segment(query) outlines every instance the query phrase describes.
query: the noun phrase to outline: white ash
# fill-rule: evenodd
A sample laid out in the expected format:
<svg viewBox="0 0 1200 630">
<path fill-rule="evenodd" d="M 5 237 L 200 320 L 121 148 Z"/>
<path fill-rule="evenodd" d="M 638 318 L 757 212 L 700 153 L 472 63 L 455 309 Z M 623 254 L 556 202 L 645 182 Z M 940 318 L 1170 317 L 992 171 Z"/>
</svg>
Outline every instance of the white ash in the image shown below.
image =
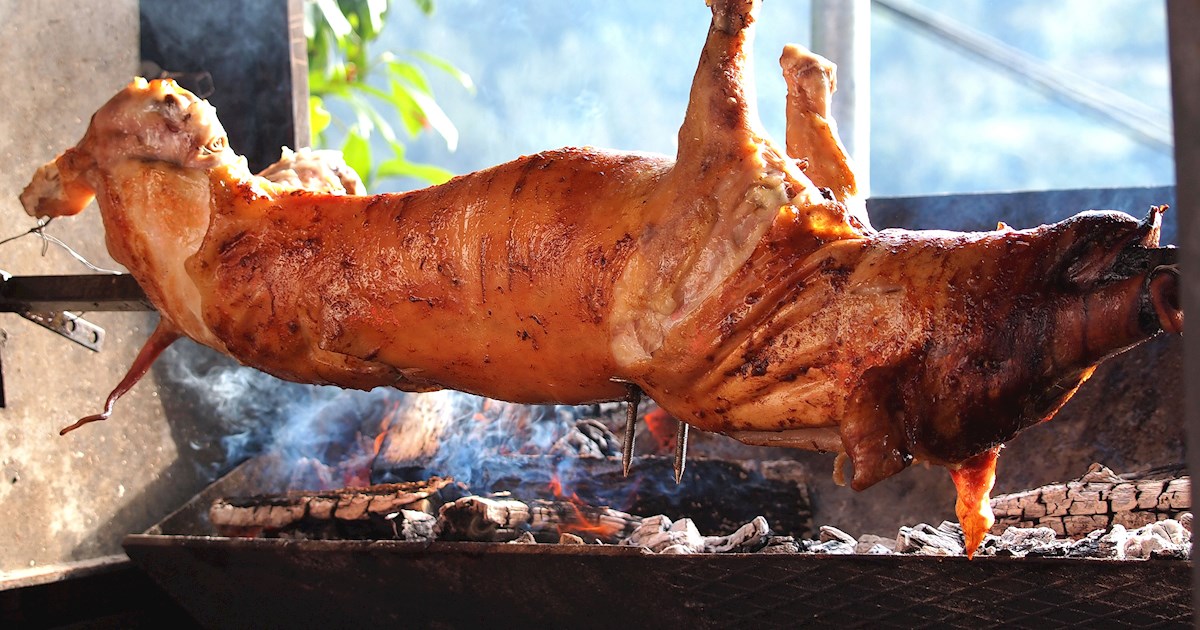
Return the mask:
<svg viewBox="0 0 1200 630">
<path fill-rule="evenodd" d="M 799 553 L 801 550 L 800 544 L 791 536 L 771 536 L 767 538 L 767 544 L 757 553 Z"/>
<path fill-rule="evenodd" d="M 643 520 L 631 535 L 620 543 L 622 545 L 643 547 L 658 553 L 665 552 L 668 548 L 679 547 L 670 553 L 684 553 L 684 548 L 688 549 L 687 553 L 700 553 L 705 551 L 705 538 L 700 533 L 691 519 L 685 518 L 674 522 L 666 515 L 656 515 Z"/>
<path fill-rule="evenodd" d="M 855 553 L 865 555 L 886 555 L 894 553 L 898 546 L 896 538 L 887 538 L 870 534 L 864 534 L 858 538 L 855 548 Z"/>
<path fill-rule="evenodd" d="M 924 523 L 909 527 L 901 527 L 897 535 L 895 552 L 903 554 L 930 555 L 944 556 L 962 555 L 964 551 L 964 544 L 962 531 L 958 524 L 945 521 L 936 528 Z"/>
<path fill-rule="evenodd" d="M 958 523 L 946 521 L 936 527 L 924 524 L 901 528 L 894 539 L 868 534 L 856 538 L 839 529 L 829 526 L 822 527 L 818 539 L 798 541 L 790 536 L 772 536 L 766 520 L 760 516 L 728 537 L 697 537 L 691 533 L 695 529 L 688 518 L 674 523 L 664 514 L 644 519 L 638 530 L 620 544 L 644 547 L 653 552 L 671 554 L 694 553 L 802 553 L 828 555 L 912 555 L 951 556 L 964 555 L 963 533 Z M 1000 536 L 988 534 L 975 556 L 980 557 L 1054 557 L 1127 560 L 1157 558 L 1189 559 L 1191 550 L 1190 513 L 1184 513 L 1179 520 L 1168 519 L 1130 530 L 1117 523 L 1107 530 L 1099 529 L 1077 540 L 1060 537 L 1049 527 L 1010 527 Z M 734 540 L 743 540 L 741 544 L 728 544 Z M 723 538 L 724 544 L 713 544 Z"/>
<path fill-rule="evenodd" d="M 729 534 L 704 536 L 689 517 L 676 520 L 661 514 L 643 518 L 604 508 L 591 508 L 599 514 L 598 520 L 626 533 L 616 544 L 643 548 L 652 553 L 667 554 L 730 553 L 801 553 L 831 555 L 906 555 L 959 556 L 964 554 L 964 536 L 958 523 L 945 521 L 935 527 L 924 523 L 900 528 L 894 539 L 865 533 L 857 538 L 833 526 L 821 526 L 817 539 L 799 540 L 789 536 L 774 535 L 765 517 L 759 516 Z M 1054 557 L 1127 560 L 1158 558 L 1190 559 L 1192 513 L 1180 513 L 1178 520 L 1167 519 L 1130 529 L 1118 523 L 1076 539 L 1061 537 L 1050 527 L 1010 527 L 998 536 L 987 533 L 976 557 Z M 511 498 L 467 496 L 443 506 L 435 526 L 430 516 L 408 510 L 400 511 L 395 519 L 396 537 L 405 540 L 428 540 L 433 536 L 442 539 L 505 541 L 525 544 L 538 543 L 536 532 L 558 527 L 563 520 L 549 517 L 553 511 L 538 502 L 527 504 Z M 559 544 L 590 544 L 583 537 L 565 532 L 558 537 Z"/>
<path fill-rule="evenodd" d="M 763 516 L 758 516 L 751 521 L 734 532 L 726 536 L 704 536 L 704 550 L 708 553 L 751 553 L 756 552 L 768 545 L 771 537 L 771 531 L 767 521 Z"/>
<path fill-rule="evenodd" d="M 558 544 L 563 545 L 582 545 L 586 544 L 583 538 L 577 535 L 566 532 L 561 532 L 559 539 Z"/>
<path fill-rule="evenodd" d="M 818 540 L 822 543 L 838 541 L 854 546 L 857 542 L 852 536 L 834 527 L 826 525 L 820 528 Z"/>
<path fill-rule="evenodd" d="M 507 544 L 539 544 L 533 533 L 529 531 L 525 531 L 517 538 L 506 543 Z"/>
<path fill-rule="evenodd" d="M 403 509 L 397 512 L 389 514 L 384 518 L 392 523 L 394 533 L 397 539 L 412 542 L 426 542 L 434 540 L 437 522 L 436 518 L 430 514 L 420 511 Z"/>
</svg>

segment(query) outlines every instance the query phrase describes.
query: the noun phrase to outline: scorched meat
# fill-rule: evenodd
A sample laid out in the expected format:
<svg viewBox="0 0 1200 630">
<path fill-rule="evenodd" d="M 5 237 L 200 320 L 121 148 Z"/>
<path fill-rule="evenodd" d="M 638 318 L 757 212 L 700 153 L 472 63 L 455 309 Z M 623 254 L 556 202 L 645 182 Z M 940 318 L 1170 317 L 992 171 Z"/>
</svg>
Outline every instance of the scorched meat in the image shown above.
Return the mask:
<svg viewBox="0 0 1200 630">
<path fill-rule="evenodd" d="M 749 442 L 837 452 L 853 462 L 853 488 L 863 489 L 921 460 L 949 468 L 959 491 L 958 512 L 973 550 L 991 523 L 987 500 L 1001 443 L 1055 413 L 1102 359 L 1161 331 L 1181 331 L 1174 250 L 1157 246 L 1161 208 L 1141 221 L 1116 212 L 1088 212 L 1054 225 L 973 233 L 872 230 L 828 108 L 834 80 L 833 65 L 798 47 L 788 46 L 781 59 L 788 85 L 786 151 L 768 139 L 756 115 L 748 54 L 757 2 L 717 0 L 674 157 L 574 147 L 541 153 L 411 193 L 359 196 L 343 168 L 308 155 L 267 171 L 278 181 L 252 175 L 231 149 L 211 107 L 169 81 L 136 81 L 97 111 L 84 138 L 38 172 L 21 198 L 29 214 L 42 217 L 76 214 L 96 195 L 104 220 L 109 251 L 134 274 L 162 314 L 161 324 L 100 414 L 72 425 L 108 417 L 114 400 L 134 383 L 161 350 L 182 334 L 283 379 L 366 389 L 386 385 L 413 392 L 452 388 L 515 402 L 571 404 L 624 398 L 636 386 L 683 422 Z"/>
</svg>

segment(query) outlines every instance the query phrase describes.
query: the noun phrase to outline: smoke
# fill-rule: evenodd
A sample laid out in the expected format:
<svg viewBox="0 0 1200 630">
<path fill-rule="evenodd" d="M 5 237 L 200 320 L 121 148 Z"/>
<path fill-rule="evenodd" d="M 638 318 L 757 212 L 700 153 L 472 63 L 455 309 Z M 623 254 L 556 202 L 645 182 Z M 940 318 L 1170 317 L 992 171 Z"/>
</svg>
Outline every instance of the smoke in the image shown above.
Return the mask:
<svg viewBox="0 0 1200 630">
<path fill-rule="evenodd" d="M 496 477 L 512 478 L 531 457 L 554 453 L 576 459 L 582 447 L 563 442 L 581 418 L 600 414 L 599 406 L 516 405 L 453 391 L 413 395 L 386 387 L 367 392 L 285 382 L 189 342 L 180 342 L 168 349 L 158 366 L 160 382 L 172 392 L 163 398 L 165 404 L 181 406 L 167 414 L 187 421 L 173 422 L 176 432 L 194 433 L 185 440 L 204 444 L 217 434 L 221 452 L 209 477 L 252 457 L 269 457 L 269 474 L 259 490 L 269 492 L 297 489 L 318 490 L 440 475 L 452 477 L 478 491 L 487 491 Z M 549 480 L 554 471 L 536 473 L 536 478 Z M 510 456 L 526 456 L 521 462 Z M 612 456 L 611 444 L 604 452 Z"/>
<path fill-rule="evenodd" d="M 196 435 L 184 439 L 220 448 L 209 478 L 252 457 L 259 458 L 255 492 L 314 491 L 425 479 L 432 476 L 451 477 L 477 495 L 507 490 L 522 498 L 548 497 L 556 486 L 561 496 L 577 495 L 590 502 L 628 510 L 658 496 L 667 502 L 649 506 L 685 508 L 708 488 L 735 483 L 735 477 L 708 471 L 702 476 L 689 471 L 681 485 L 675 484 L 670 457 L 639 457 L 629 479 L 621 475 L 620 442 L 613 432 L 624 424 L 625 406 L 619 402 L 596 405 L 518 405 L 449 390 L 424 394 L 409 394 L 385 387 L 367 392 L 284 382 L 187 341 L 171 347 L 158 365 L 160 383 L 172 389 L 162 402 L 186 408 L 167 410 L 176 431 Z M 638 452 L 648 454 L 670 452 L 655 433 L 655 422 L 665 425 L 657 433 L 673 432 L 674 420 L 664 419 L 652 404 L 646 404 Z M 222 436 L 213 446 L 212 435 Z"/>
<path fill-rule="evenodd" d="M 497 401 L 455 391 L 443 391 L 409 396 L 404 407 L 390 426 L 375 466 L 380 481 L 391 481 L 401 477 L 451 476 L 478 492 L 490 491 L 495 477 L 522 476 L 518 469 L 525 467 L 537 456 L 554 455 L 578 457 L 579 449 L 563 443 L 586 413 L 598 413 L 596 408 L 558 405 L 522 405 Z M 547 460 L 542 466 L 557 465 Z"/>
</svg>

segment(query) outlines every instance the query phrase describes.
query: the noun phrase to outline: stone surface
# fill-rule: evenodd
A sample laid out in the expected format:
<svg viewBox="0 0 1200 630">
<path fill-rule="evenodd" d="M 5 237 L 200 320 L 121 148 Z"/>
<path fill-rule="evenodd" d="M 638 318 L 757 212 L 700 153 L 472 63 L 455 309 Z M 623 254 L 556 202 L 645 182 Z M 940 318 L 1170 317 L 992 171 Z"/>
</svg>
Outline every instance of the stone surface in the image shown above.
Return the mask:
<svg viewBox="0 0 1200 630">
<path fill-rule="evenodd" d="M 0 485 L 0 573 L 6 571 L 118 553 L 121 535 L 143 530 L 204 485 L 188 457 L 192 451 L 165 420 L 153 383 L 133 390 L 113 421 L 60 438 L 56 431 L 78 417 L 95 412 L 155 324 L 152 313 L 86 315 L 108 333 L 103 352 L 94 354 L 12 314 L 2 313 L 0 325 L 9 338 L 2 350 L 7 407 L 0 410 L 0 462 L 6 473 Z M 32 228 L 34 221 L 24 213 L 16 198 L 36 168 L 79 139 L 93 111 L 132 78 L 138 64 L 138 3 L 134 0 L 80 2 L 60 0 L 33 3 L 16 0 L 0 0 L 0 93 L 6 94 L 0 125 L 0 238 Z M 52 246 L 42 258 L 40 241 L 29 237 L 0 246 L 0 268 L 14 274 L 86 273 L 86 269 Z M 101 237 L 100 218 L 94 207 L 77 218 L 56 221 L 50 230 L 96 264 L 114 269 Z"/>
<path fill-rule="evenodd" d="M 230 434 L 228 419 L 213 413 L 214 405 L 172 385 L 165 376 L 176 365 L 229 364 L 189 342 L 178 342 L 135 389 L 120 402 L 112 419 L 59 438 L 58 430 L 82 416 L 95 413 L 131 362 L 157 321 L 154 313 L 90 313 L 85 317 L 108 331 L 103 352 L 92 353 L 12 314 L 0 313 L 3 374 L 7 406 L 0 410 L 0 581 L 5 572 L 120 553 L 123 536 L 145 530 L 206 486 L 229 461 L 220 440 Z M 79 140 L 93 112 L 139 73 L 139 2 L 135 0 L 50 0 L 35 2 L 0 0 L 0 93 L 6 95 L 0 125 L 0 239 L 23 232 L 35 225 L 16 199 L 36 168 Z M 0 246 L 0 269 L 16 275 L 91 273 L 61 250 L 51 246 L 43 257 L 40 241 L 29 236 Z M 47 229 L 94 263 L 107 268 L 119 268 L 106 253 L 99 214 L 93 205 L 77 217 L 58 219 Z M 219 40 L 222 33 L 207 33 L 208 41 Z M 247 27 L 265 29 L 261 22 Z"/>
</svg>

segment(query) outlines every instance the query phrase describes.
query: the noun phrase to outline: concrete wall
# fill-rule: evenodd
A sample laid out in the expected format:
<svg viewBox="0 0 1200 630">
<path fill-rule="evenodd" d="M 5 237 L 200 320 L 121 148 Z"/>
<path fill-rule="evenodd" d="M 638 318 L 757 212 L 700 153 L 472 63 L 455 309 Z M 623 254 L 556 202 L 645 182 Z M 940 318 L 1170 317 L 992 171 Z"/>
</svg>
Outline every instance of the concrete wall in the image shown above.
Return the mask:
<svg viewBox="0 0 1200 630">
<path fill-rule="evenodd" d="M 96 412 L 154 326 L 157 315 L 97 313 L 84 316 L 107 329 L 105 350 L 95 354 L 13 314 L 0 313 L 0 327 L 8 337 L 0 352 L 7 404 L 0 414 L 0 579 L 17 570 L 120 552 L 120 537 L 152 524 L 203 486 L 214 470 L 214 454 L 199 441 L 196 449 L 166 422 L 153 377 L 148 379 L 121 402 L 113 419 L 60 438 L 56 431 L 79 417 Z M 37 167 L 80 138 L 92 113 L 138 71 L 138 0 L 0 0 L 0 94 L 4 95 L 0 119 L 0 238 L 32 228 L 35 222 L 22 211 L 16 198 Z M 52 245 L 43 258 L 41 241 L 28 237 L 0 246 L 0 268 L 15 275 L 89 272 Z M 49 230 L 98 265 L 115 268 L 104 247 L 100 218 L 93 205 L 79 217 L 56 220 Z"/>
</svg>

